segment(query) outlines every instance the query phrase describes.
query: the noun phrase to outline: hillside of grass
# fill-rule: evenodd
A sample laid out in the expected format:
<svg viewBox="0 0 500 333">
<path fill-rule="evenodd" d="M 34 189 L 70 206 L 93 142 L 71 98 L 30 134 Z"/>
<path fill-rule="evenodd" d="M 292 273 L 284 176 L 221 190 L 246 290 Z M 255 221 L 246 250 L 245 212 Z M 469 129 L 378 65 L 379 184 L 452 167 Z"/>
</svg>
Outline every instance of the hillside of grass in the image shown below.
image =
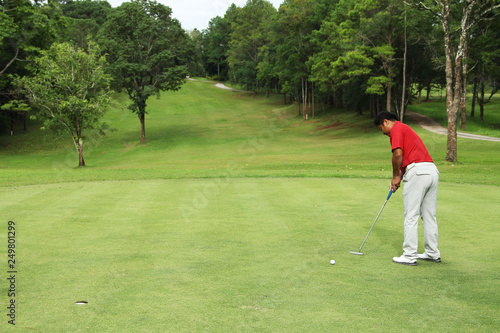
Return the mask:
<svg viewBox="0 0 500 333">
<path fill-rule="evenodd" d="M 387 179 L 391 165 L 388 139 L 374 127 L 368 115 L 356 115 L 351 112 L 330 110 L 318 105 L 315 118 L 304 122 L 298 114 L 298 105 L 284 105 L 281 94 L 268 98 L 216 88 L 212 82 L 188 81 L 180 91 L 163 93 L 160 99 L 152 98 L 148 101 L 148 113 L 146 117 L 146 144 L 139 145 L 139 119 L 126 109 L 127 99 L 125 95 L 117 95 L 117 104 L 107 112 L 103 120 L 113 129 L 103 136 L 93 132 L 88 132 L 83 154 L 88 166 L 77 168 L 77 155 L 70 139 L 63 134 L 57 135 L 50 131 L 39 131 L 39 124 L 32 123 L 27 133 L 0 137 L 0 179 L 2 186 L 94 180 L 161 179 L 235 177 L 339 177 Z M 427 132 L 410 123 L 424 141 L 442 173 L 442 181 L 500 185 L 495 173 L 499 162 L 498 143 L 459 139 L 458 150 L 459 162 L 452 164 L 445 162 L 446 136 Z"/>
</svg>

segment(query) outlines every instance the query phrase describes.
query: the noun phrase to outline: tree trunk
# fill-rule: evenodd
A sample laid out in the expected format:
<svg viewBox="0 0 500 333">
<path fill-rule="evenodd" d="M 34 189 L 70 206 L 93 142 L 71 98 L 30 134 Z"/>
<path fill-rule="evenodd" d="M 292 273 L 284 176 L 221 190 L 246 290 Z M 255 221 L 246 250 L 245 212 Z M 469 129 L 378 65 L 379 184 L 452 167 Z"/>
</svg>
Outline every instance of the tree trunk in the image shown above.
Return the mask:
<svg viewBox="0 0 500 333">
<path fill-rule="evenodd" d="M 452 45 L 452 41 L 450 27 L 450 5 L 449 0 L 444 0 L 442 24 L 443 25 L 445 45 L 446 65 L 445 74 L 446 72 L 446 103 L 448 123 L 447 148 L 446 157 L 446 161 L 451 162 L 455 162 L 457 159 L 457 138 L 456 125 L 457 105 L 454 104 L 453 77 Z M 458 95 L 459 90 L 455 91 Z M 456 72 L 460 72 L 460 68 L 459 70 Z"/>
<path fill-rule="evenodd" d="M 460 103 L 459 107 L 460 113 L 460 129 L 465 131 L 466 127 L 466 83 L 462 81 L 460 95 Z M 462 80 L 463 81 L 466 79 Z"/>
<path fill-rule="evenodd" d="M 450 28 L 450 0 L 446 0 L 443 12 L 443 25 L 446 25 L 445 32 L 445 44 L 447 59 L 446 65 L 447 71 L 447 102 L 448 124 L 448 144 L 447 148 L 446 161 L 453 162 L 457 162 L 457 117 L 461 101 L 461 94 L 465 92 L 463 86 L 464 59 L 468 51 L 468 37 L 470 26 L 471 12 L 477 1 L 476 0 L 466 1 L 464 5 L 461 21 L 459 42 L 455 57 L 455 66 L 454 71 L 455 77 L 454 88 L 453 85 L 453 71 L 451 65 L 451 56 L 452 44 Z M 449 77 L 448 71 L 452 75 Z M 449 57 L 450 64 L 447 62 Z"/>
<path fill-rule="evenodd" d="M 24 112 L 24 132 L 27 132 L 28 130 L 28 121 L 29 117 L 28 112 Z"/>
<path fill-rule="evenodd" d="M 301 95 L 302 97 L 300 90 L 298 90 L 297 93 L 296 98 L 298 106 L 298 113 L 299 111 L 298 115 L 301 116 L 302 114 L 302 104 Z"/>
<path fill-rule="evenodd" d="M 407 30 L 406 23 L 407 25 L 406 7 L 406 3 L 405 6 L 405 12 L 404 23 L 405 21 L 404 30 L 404 45 L 405 43 L 404 50 L 403 72 L 402 94 L 402 99 L 400 115 L 400 121 L 404 123 L 405 104 L 406 82 L 406 78 L 407 56 Z"/>
<path fill-rule="evenodd" d="M 315 116 L 315 106 L 314 89 L 314 81 L 312 84 L 312 99 L 311 103 L 312 107 L 312 117 L 314 120 Z"/>
<path fill-rule="evenodd" d="M 484 94 L 485 87 L 484 80 L 482 80 L 480 84 L 480 96 L 479 100 L 480 112 L 480 122 L 482 123 L 484 119 L 484 107 L 485 101 L 484 97 L 485 93 Z"/>
<path fill-rule="evenodd" d="M 462 58 L 459 51 L 456 56 L 455 65 L 455 83 L 454 88 L 450 91 L 447 90 L 447 94 L 451 93 L 451 97 L 447 96 L 447 100 L 451 100 L 451 105 L 449 109 L 447 107 L 448 119 L 448 143 L 447 150 L 446 161 L 451 162 L 457 162 L 457 119 L 460 106 L 462 85 L 461 81 L 462 63 Z"/>
<path fill-rule="evenodd" d="M 453 53 L 453 47 L 451 33 L 451 11 L 450 0 L 445 0 L 438 3 L 442 4 L 442 16 L 441 20 L 443 26 L 445 47 L 446 63 L 446 99 L 448 122 L 448 134 L 446 160 L 447 162 L 457 162 L 457 117 L 461 101 L 461 94 L 464 90 L 462 85 L 464 66 L 464 59 L 467 53 L 468 45 L 468 35 L 470 28 L 470 23 L 472 10 L 478 0 L 465 1 L 461 19 L 459 40 L 454 57 L 454 64 L 452 59 Z"/>
<path fill-rule="evenodd" d="M 388 77 L 389 81 L 387 85 L 387 93 L 386 110 L 389 112 L 391 112 L 391 101 L 392 95 L 391 97 L 392 85 L 392 64 L 389 60 L 388 65 Z"/>
<path fill-rule="evenodd" d="M 462 131 L 466 129 L 466 110 L 467 78 L 468 64 L 467 60 L 469 52 L 469 46 L 468 48 L 469 41 L 469 37 L 468 32 L 464 42 L 465 55 L 462 61 L 463 65 L 463 68 L 461 82 L 460 88 L 461 86 L 460 107 L 461 123 L 460 127 Z"/>
<path fill-rule="evenodd" d="M 80 137 L 78 140 L 78 146 L 79 162 L 79 166 L 85 166 L 85 163 L 83 155 L 83 141 Z"/>
<path fill-rule="evenodd" d="M 302 91 L 303 109 L 303 119 L 306 120 L 307 118 L 307 81 L 306 83 L 303 77 L 302 80 Z"/>
<path fill-rule="evenodd" d="M 13 136 L 14 134 L 14 130 L 15 126 L 14 128 L 15 123 L 14 118 L 14 111 L 13 111 L 11 112 L 10 113 L 10 135 Z"/>
<path fill-rule="evenodd" d="M 77 135 L 75 144 L 77 148 L 77 150 L 79 157 L 79 165 L 80 167 L 85 166 L 85 162 L 83 156 L 83 147 L 82 130 L 80 126 L 80 123 L 78 118 L 76 121 L 76 127 Z"/>
<path fill-rule="evenodd" d="M 141 126 L 141 137 L 140 142 L 141 144 L 145 144 L 146 141 L 145 136 L 145 115 L 144 113 L 140 113 L 139 116 L 139 118 Z"/>
<path fill-rule="evenodd" d="M 477 76 L 474 76 L 473 94 L 471 108 L 470 116 L 473 118 L 475 114 L 475 107 L 477 95 Z"/>
<path fill-rule="evenodd" d="M 372 95 L 371 94 L 369 98 L 370 112 L 370 118 L 372 118 L 373 119 L 376 115 L 375 107 L 374 102 L 374 96 Z"/>
</svg>

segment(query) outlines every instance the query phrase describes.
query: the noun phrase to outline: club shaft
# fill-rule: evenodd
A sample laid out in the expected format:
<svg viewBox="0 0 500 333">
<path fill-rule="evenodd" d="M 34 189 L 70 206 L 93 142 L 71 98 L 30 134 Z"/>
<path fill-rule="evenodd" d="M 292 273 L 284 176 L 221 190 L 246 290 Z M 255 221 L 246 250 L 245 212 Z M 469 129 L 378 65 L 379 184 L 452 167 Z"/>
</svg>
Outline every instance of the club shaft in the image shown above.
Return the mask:
<svg viewBox="0 0 500 333">
<path fill-rule="evenodd" d="M 389 196 L 384 203 L 381 209 L 372 225 L 370 229 L 361 246 L 359 249 L 359 252 L 361 252 L 361 250 L 365 243 L 374 226 L 382 212 L 386 204 L 389 199 Z"/>
</svg>

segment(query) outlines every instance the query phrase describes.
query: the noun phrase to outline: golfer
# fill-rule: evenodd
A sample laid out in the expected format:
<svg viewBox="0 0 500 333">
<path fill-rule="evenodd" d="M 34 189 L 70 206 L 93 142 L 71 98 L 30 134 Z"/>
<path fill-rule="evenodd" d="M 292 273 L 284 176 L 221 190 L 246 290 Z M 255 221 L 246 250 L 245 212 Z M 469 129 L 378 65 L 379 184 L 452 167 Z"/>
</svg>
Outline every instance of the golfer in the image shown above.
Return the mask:
<svg viewBox="0 0 500 333">
<path fill-rule="evenodd" d="M 393 175 L 391 185 L 393 192 L 397 191 L 403 180 L 404 230 L 403 255 L 393 258 L 393 262 L 400 264 L 413 266 L 417 265 L 417 259 L 426 260 L 434 262 L 441 262 L 440 253 L 438 249 L 438 227 L 436 217 L 436 208 L 439 173 L 433 161 L 421 139 L 409 126 L 400 122 L 395 114 L 385 111 L 376 116 L 374 123 L 384 134 L 390 137 L 390 142 L 393 155 L 392 157 Z M 424 242 L 425 252 L 417 255 L 418 241 L 418 221 L 421 216 L 424 233 Z"/>
</svg>

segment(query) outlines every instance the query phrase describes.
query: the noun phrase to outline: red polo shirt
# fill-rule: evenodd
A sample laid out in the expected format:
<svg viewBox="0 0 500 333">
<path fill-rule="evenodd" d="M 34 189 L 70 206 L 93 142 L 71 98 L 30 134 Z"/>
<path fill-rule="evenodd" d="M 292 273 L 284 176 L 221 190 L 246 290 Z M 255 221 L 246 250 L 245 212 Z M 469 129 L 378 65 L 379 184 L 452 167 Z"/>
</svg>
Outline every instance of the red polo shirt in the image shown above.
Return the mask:
<svg viewBox="0 0 500 333">
<path fill-rule="evenodd" d="M 392 151 L 398 148 L 402 148 L 403 155 L 402 170 L 403 172 L 408 165 L 413 163 L 428 162 L 433 162 L 433 161 L 420 137 L 407 125 L 397 121 L 393 126 L 389 134 Z"/>
</svg>

